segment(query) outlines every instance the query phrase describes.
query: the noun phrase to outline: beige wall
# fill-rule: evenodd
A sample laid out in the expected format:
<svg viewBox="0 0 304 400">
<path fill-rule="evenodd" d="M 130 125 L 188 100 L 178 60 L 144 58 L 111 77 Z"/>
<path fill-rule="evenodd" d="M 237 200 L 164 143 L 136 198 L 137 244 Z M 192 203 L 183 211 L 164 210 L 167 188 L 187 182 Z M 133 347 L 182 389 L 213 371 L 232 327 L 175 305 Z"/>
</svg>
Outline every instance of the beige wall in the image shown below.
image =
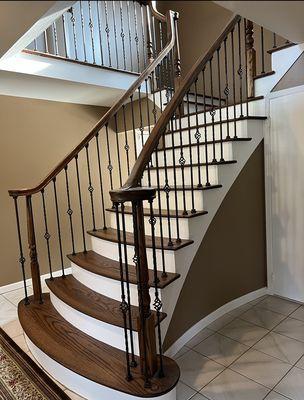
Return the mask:
<svg viewBox="0 0 304 400">
<path fill-rule="evenodd" d="M 0 202 L 1 228 L 0 232 L 1 254 L 0 286 L 21 280 L 20 268 L 18 262 L 18 250 L 13 200 L 8 196 L 7 189 L 27 187 L 37 184 L 73 147 L 77 145 L 94 124 L 105 112 L 105 108 L 28 99 L 5 96 L 0 96 L 0 135 L 1 156 Z M 37 196 L 33 200 L 38 221 L 36 229 L 37 240 L 43 250 L 41 254 L 42 274 L 47 272 L 45 243 L 41 240 L 44 230 L 43 221 L 41 217 L 41 198 Z M 62 213 L 66 213 L 66 200 L 58 195 Z M 55 228 L 54 223 L 50 224 L 50 229 L 54 239 L 54 247 L 58 246 L 55 240 Z M 45 194 L 51 203 L 53 194 L 51 190 Z M 54 214 L 52 209 L 47 216 L 55 222 Z M 80 169 L 85 180 L 86 178 L 84 167 Z M 54 269 L 58 269 L 58 258 L 54 265 Z M 59 180 L 58 184 L 61 188 L 64 183 Z M 24 203 L 19 203 L 23 212 Z M 28 251 L 25 247 L 26 258 L 28 258 Z M 79 163 L 84 163 L 82 158 Z M 66 230 L 67 224 L 62 229 Z"/>
<path fill-rule="evenodd" d="M 303 85 L 304 83 L 304 52 L 295 62 L 291 67 L 272 90 L 273 92 L 298 86 Z"/>
<path fill-rule="evenodd" d="M 193 261 L 176 305 L 175 309 L 165 340 L 165 349 L 169 348 L 177 339 L 200 320 L 226 303 L 250 292 L 266 286 L 266 254 L 265 231 L 264 180 L 264 155 L 263 143 L 255 150 L 229 191 L 212 222 L 201 244 Z"/>
</svg>

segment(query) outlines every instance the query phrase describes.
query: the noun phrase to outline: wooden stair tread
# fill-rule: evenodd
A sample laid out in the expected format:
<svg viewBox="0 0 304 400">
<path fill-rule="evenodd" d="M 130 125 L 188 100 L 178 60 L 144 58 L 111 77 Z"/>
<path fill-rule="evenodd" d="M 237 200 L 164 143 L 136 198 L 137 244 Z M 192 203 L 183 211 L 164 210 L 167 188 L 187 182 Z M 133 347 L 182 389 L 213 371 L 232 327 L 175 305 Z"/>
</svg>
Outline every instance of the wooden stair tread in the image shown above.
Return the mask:
<svg viewBox="0 0 304 400">
<path fill-rule="evenodd" d="M 226 138 L 221 141 L 220 139 L 212 140 L 208 140 L 207 142 L 203 141 L 198 143 L 185 144 L 181 145 L 175 145 L 174 147 L 175 151 L 177 149 L 183 148 L 194 147 L 205 145 L 213 145 L 213 143 L 218 144 L 222 142 L 222 143 L 239 142 L 243 142 L 250 141 L 253 139 L 249 137 L 239 137 L 237 138 L 232 138 L 226 139 Z M 169 150 L 173 150 L 173 146 L 166 146 L 165 150 Z M 159 152 L 164 151 L 164 149 L 162 148 L 157 148 L 155 151 Z M 214 165 L 218 163 L 213 162 L 213 166 Z M 209 166 L 212 163 L 208 163 Z"/>
<path fill-rule="evenodd" d="M 213 161 L 208 163 L 208 167 L 209 166 L 218 166 L 222 165 L 233 164 L 237 163 L 237 160 L 229 160 L 225 161 L 221 161 L 213 162 Z M 151 171 L 159 169 L 173 169 L 174 167 L 174 165 L 168 165 L 166 166 L 158 166 L 158 168 L 156 167 L 149 167 L 150 172 Z M 203 167 L 207 165 L 207 163 L 203 162 L 204 163 L 192 163 L 192 167 Z M 191 165 L 189 164 L 184 164 L 184 168 L 191 167 Z M 175 165 L 175 168 L 181 168 L 182 166 L 178 164 L 179 165 Z M 146 173 L 148 170 L 149 169 L 146 169 Z"/>
<path fill-rule="evenodd" d="M 267 53 L 270 54 L 271 54 L 278 51 L 283 50 L 285 49 L 296 45 L 295 43 L 286 43 L 284 44 L 268 50 Z"/>
<path fill-rule="evenodd" d="M 223 186 L 220 184 L 211 184 L 207 186 L 204 185 L 200 187 L 194 185 L 193 187 L 189 185 L 181 186 L 183 185 L 171 186 L 170 185 L 170 190 L 173 191 L 178 190 L 176 191 L 181 191 L 185 189 L 185 190 L 190 191 L 194 190 L 195 191 L 199 191 L 210 190 L 220 188 Z M 150 186 L 153 188 L 157 190 L 157 186 Z M 160 190 L 163 191 L 163 190 L 164 189 Z"/>
<path fill-rule="evenodd" d="M 161 379 L 152 378 L 151 383 L 151 388 L 144 388 L 144 381 L 141 376 L 139 366 L 132 368 L 133 379 L 130 382 L 125 379 L 126 374 L 125 359 L 125 352 L 104 343 L 93 338 L 79 330 L 65 320 L 55 309 L 51 303 L 49 294 L 43 294 L 43 305 L 33 301 L 33 296 L 30 297 L 30 304 L 26 306 L 22 300 L 18 306 L 18 313 L 20 322 L 25 333 L 30 340 L 43 352 L 60 364 L 78 374 L 90 380 L 102 385 L 134 396 L 143 397 L 150 397 L 162 395 L 174 388 L 179 378 L 180 372 L 176 362 L 166 357 L 163 357 L 165 377 Z"/>
<path fill-rule="evenodd" d="M 269 76 L 273 75 L 274 73 L 275 75 L 275 71 L 271 71 L 267 72 L 258 74 L 256 76 L 255 75 L 253 79 L 255 80 Z"/>
<path fill-rule="evenodd" d="M 88 231 L 88 234 L 104 240 L 106 240 L 117 243 L 118 242 L 117 235 L 117 230 L 113 228 L 107 228 L 106 230 L 102 229 Z M 180 249 L 193 243 L 193 240 L 182 239 L 178 242 L 174 241 L 172 246 L 167 245 L 169 238 L 163 238 L 164 246 L 162 247 L 166 250 L 170 250 L 175 251 Z M 134 245 L 134 237 L 132 233 L 126 231 L 126 239 L 127 245 Z M 148 235 L 145 235 L 146 243 L 146 247 L 152 248 L 152 237 Z M 156 249 L 162 249 L 161 238 L 156 236 L 155 239 Z M 121 239 L 123 234 L 121 230 Z"/>
<path fill-rule="evenodd" d="M 191 131 L 192 130 L 194 129 L 207 127 L 209 126 L 221 124 L 224 125 L 231 122 L 245 121 L 248 120 L 265 120 L 268 118 L 265 116 L 243 116 L 245 117 L 240 117 L 228 119 L 222 119 L 222 121 L 219 121 L 209 122 L 205 124 L 202 124 L 190 126 Z M 178 129 L 174 129 L 173 131 L 169 130 L 165 132 L 166 135 L 180 132 L 180 131 L 179 127 Z M 189 131 L 189 126 L 182 128 L 181 131 Z M 184 115 L 183 118 L 185 117 Z"/>
<path fill-rule="evenodd" d="M 71 275 L 67 275 L 64 277 L 58 277 L 46 280 L 47 285 L 53 294 L 66 304 L 79 311 L 91 317 L 112 325 L 124 328 L 123 315 L 120 309 L 120 302 L 118 301 L 100 294 L 85 286 Z M 133 330 L 137 332 L 137 319 L 139 315 L 139 309 L 135 306 L 131 306 L 132 326 Z M 166 313 L 161 313 L 160 318 L 161 322 L 166 317 Z M 128 327 L 129 329 L 129 321 L 127 318 Z M 156 317 L 154 322 L 157 322 Z"/>
<path fill-rule="evenodd" d="M 208 212 L 209 211 L 202 210 L 198 210 L 194 213 L 189 213 L 186 215 L 184 215 L 182 210 L 178 210 L 178 218 L 191 218 L 207 214 Z M 159 213 L 159 209 L 154 209 L 154 217 L 158 217 L 161 215 L 165 219 L 168 215 L 168 211 L 162 208 L 160 212 Z M 125 214 L 132 215 L 132 207 L 130 206 L 125 206 Z M 169 214 L 171 218 L 176 218 L 176 214 L 175 210 L 169 210 Z M 150 210 L 149 208 L 145 208 L 143 209 L 144 213 L 144 216 L 150 216 Z M 109 208 L 105 209 L 109 212 L 115 213 L 116 211 L 115 209 L 111 208 Z M 119 206 L 119 213 L 121 213 L 121 209 Z"/>
<path fill-rule="evenodd" d="M 93 273 L 106 277 L 120 281 L 120 266 L 119 262 L 105 257 L 91 250 L 90 251 L 68 255 L 69 260 L 75 264 Z M 158 288 L 162 289 L 180 277 L 180 274 L 175 273 L 167 272 L 167 276 L 162 276 L 162 271 L 157 271 L 158 281 Z M 129 265 L 129 281 L 133 284 L 137 284 L 136 269 L 134 265 Z M 154 271 L 151 269 L 149 269 L 149 285 L 154 288 Z"/>
</svg>

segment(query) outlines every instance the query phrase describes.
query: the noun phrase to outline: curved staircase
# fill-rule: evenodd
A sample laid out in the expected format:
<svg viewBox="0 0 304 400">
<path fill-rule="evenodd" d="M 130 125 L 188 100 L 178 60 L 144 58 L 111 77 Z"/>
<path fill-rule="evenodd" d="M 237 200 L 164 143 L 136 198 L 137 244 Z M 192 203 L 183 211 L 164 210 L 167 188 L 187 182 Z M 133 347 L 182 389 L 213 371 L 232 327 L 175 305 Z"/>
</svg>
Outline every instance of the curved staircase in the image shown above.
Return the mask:
<svg viewBox="0 0 304 400">
<path fill-rule="evenodd" d="M 19 203 L 25 198 L 30 265 L 34 294 L 29 298 L 25 284 L 25 300 L 19 303 L 18 313 L 30 349 L 37 360 L 55 379 L 88 399 L 133 399 L 158 397 L 164 400 L 175 399 L 180 370 L 174 360 L 163 355 L 162 343 L 179 294 L 196 251 L 219 206 L 247 160 L 263 138 L 263 125 L 266 118 L 264 97 L 248 96 L 256 76 L 247 58 L 253 54 L 249 22 L 237 16 L 231 21 L 207 54 L 200 58 L 184 80 L 180 83 L 180 58 L 177 39 L 177 14 L 170 12 L 164 17 L 147 4 L 148 20 L 166 22 L 168 41 L 122 98 L 112 107 L 78 146 L 35 188 L 9 191 L 15 203 L 20 254 L 19 260 L 25 281 L 27 263 L 24 256 L 24 215 Z M 46 282 L 51 294 L 41 292 L 40 265 L 49 268 L 49 278 Z M 227 51 L 234 53 L 234 45 L 240 50 L 238 62 L 227 67 Z M 58 277 L 52 271 L 61 263 L 61 273 Z M 71 264 L 71 274 L 66 274 L 66 258 Z M 149 50 L 154 42 L 150 31 Z M 127 111 L 131 117 L 126 123 Z"/>
</svg>

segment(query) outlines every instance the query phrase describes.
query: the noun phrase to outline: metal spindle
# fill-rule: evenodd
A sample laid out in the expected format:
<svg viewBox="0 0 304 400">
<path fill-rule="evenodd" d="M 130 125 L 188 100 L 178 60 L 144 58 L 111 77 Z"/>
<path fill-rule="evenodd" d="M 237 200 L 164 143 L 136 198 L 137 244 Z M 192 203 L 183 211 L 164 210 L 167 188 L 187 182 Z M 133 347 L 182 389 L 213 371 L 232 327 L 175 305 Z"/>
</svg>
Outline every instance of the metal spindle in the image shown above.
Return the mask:
<svg viewBox="0 0 304 400">
<path fill-rule="evenodd" d="M 57 32 L 56 23 L 55 21 L 52 25 L 53 34 L 54 44 L 55 55 L 59 55 L 58 41 Z"/>
<path fill-rule="evenodd" d="M 191 201 L 192 205 L 191 214 L 195 214 L 196 213 L 194 197 L 194 188 L 193 167 L 192 151 L 191 134 L 191 126 L 190 119 L 189 98 L 189 89 L 186 95 L 187 107 L 187 114 L 188 130 L 189 150 L 189 161 L 190 175 L 191 195 Z M 195 96 L 196 110 L 196 114 L 197 112 L 197 96 Z M 198 171 L 200 171 L 200 164 L 198 161 Z"/>
<path fill-rule="evenodd" d="M 84 62 L 87 62 L 86 45 L 86 39 L 84 23 L 83 7 L 82 6 L 83 0 L 80 0 L 80 5 L 81 23 L 82 41 L 83 46 L 84 58 Z"/>
<path fill-rule="evenodd" d="M 129 147 L 128 138 L 126 122 L 125 107 L 125 105 L 122 106 L 123 114 L 123 119 L 124 129 L 125 143 L 124 147 L 126 154 L 126 161 L 127 165 L 128 177 L 130 174 L 130 168 L 129 153 L 130 145 Z"/>
<path fill-rule="evenodd" d="M 130 304 L 127 303 L 125 295 L 124 280 L 123 268 L 122 253 L 122 247 L 120 227 L 119 214 L 119 204 L 114 202 L 114 206 L 116 214 L 117 233 L 118 243 L 119 262 L 120 268 L 120 272 L 121 294 L 121 303 L 120 308 L 122 312 L 123 316 L 124 330 L 125 341 L 126 353 L 125 351 L 126 359 L 126 365 L 127 373 L 126 377 L 127 381 L 131 381 L 133 379 L 130 368 L 129 344 L 128 339 L 127 315 L 130 311 Z"/>
<path fill-rule="evenodd" d="M 217 51 L 217 61 L 218 81 L 218 88 L 219 108 L 219 119 L 220 139 L 220 162 L 222 162 L 224 161 L 223 150 L 223 136 L 222 117 L 221 97 L 221 78 L 220 59 L 220 49 L 222 48 L 218 48 Z"/>
<path fill-rule="evenodd" d="M 119 172 L 119 176 L 120 186 L 122 186 L 123 185 L 122 180 L 122 175 L 121 160 L 120 153 L 119 138 L 118 129 L 117 114 L 114 115 L 115 129 L 116 147 L 117 152 L 118 168 Z"/>
<path fill-rule="evenodd" d="M 97 157 L 98 165 L 99 178 L 101 197 L 102 206 L 102 210 L 103 224 L 104 224 L 103 228 L 104 230 L 107 229 L 106 222 L 105 209 L 105 205 L 104 194 L 103 185 L 102 170 L 100 153 L 99 140 L 99 132 L 97 132 L 96 136 L 95 134 L 96 142 Z"/>
<path fill-rule="evenodd" d="M 72 23 L 73 39 L 74 44 L 75 60 L 78 60 L 77 44 L 76 27 L 76 19 L 74 15 L 74 11 L 72 6 L 68 11 L 71 13 L 71 17 L 70 19 Z"/>
<path fill-rule="evenodd" d="M 109 172 L 110 183 L 110 187 L 112 191 L 113 189 L 113 179 L 112 175 L 113 167 L 111 160 L 111 155 L 109 139 L 108 124 L 105 125 L 106 133 L 107 150 L 108 160 L 108 164 L 107 168 Z"/>
<path fill-rule="evenodd" d="M 115 47 L 116 59 L 116 63 L 117 69 L 119 69 L 119 65 L 118 50 L 117 35 L 116 18 L 115 1 L 112 1 L 112 20 L 114 32 L 114 41 Z"/>
<path fill-rule="evenodd" d="M 49 48 L 47 34 L 47 30 L 44 31 L 44 36 L 45 52 L 48 53 L 49 53 Z"/>
<path fill-rule="evenodd" d="M 105 29 L 107 41 L 108 56 L 109 62 L 109 67 L 112 67 L 111 54 L 110 37 L 110 31 L 108 17 L 108 8 L 107 1 L 104 1 L 105 15 Z"/>
<path fill-rule="evenodd" d="M 83 211 L 82 198 L 80 182 L 79 168 L 78 161 L 78 155 L 76 155 L 75 158 L 76 170 L 77 180 L 78 196 L 79 202 L 79 206 L 81 221 L 82 234 L 84 253 L 88 252 L 87 251 L 86 244 L 85 232 L 84 219 Z"/>
<path fill-rule="evenodd" d="M 61 227 L 58 202 L 57 191 L 56 182 L 56 178 L 57 177 L 53 178 L 53 188 L 54 192 L 55 208 L 56 212 L 57 230 L 58 240 L 60 257 L 62 272 L 62 276 L 65 277 L 64 265 L 63 258 L 62 240 L 61 235 Z"/>
<path fill-rule="evenodd" d="M 25 304 L 28 305 L 29 303 L 28 293 L 26 284 L 25 265 L 26 260 L 24 256 L 24 252 L 23 249 L 21 232 L 20 225 L 20 221 L 18 203 L 18 199 L 17 197 L 13 197 L 14 201 L 16 219 L 17 229 L 18 238 L 19 250 L 19 262 L 21 266 L 22 275 L 24 288 L 25 296 Z"/>
<path fill-rule="evenodd" d="M 144 27 L 145 25 L 144 18 L 144 14 L 143 10 L 144 6 L 142 5 L 140 5 L 141 26 L 142 40 L 142 51 L 143 65 L 143 69 L 147 64 L 147 59 L 146 55 L 147 43 L 145 37 Z"/>
<path fill-rule="evenodd" d="M 127 3 L 127 14 L 128 34 L 129 42 L 130 60 L 130 70 L 133 71 L 133 61 L 132 44 L 131 30 L 130 11 L 130 1 L 128 0 Z"/>
<path fill-rule="evenodd" d="M 203 95 L 204 113 L 204 137 L 205 142 L 204 144 L 205 152 L 205 156 L 206 176 L 206 182 L 205 186 L 210 186 L 209 175 L 209 168 L 208 149 L 208 136 L 207 132 L 206 107 L 206 91 L 205 72 L 205 66 L 204 69 L 202 71 L 203 91 Z"/>
<path fill-rule="evenodd" d="M 225 87 L 224 91 L 225 97 L 226 113 L 227 129 L 227 134 L 226 139 L 230 139 L 230 134 L 229 115 L 229 96 L 230 90 L 229 86 L 228 73 L 228 67 L 227 48 L 227 36 L 224 40 L 224 54 L 225 74 Z"/>
<path fill-rule="evenodd" d="M 67 44 L 66 31 L 66 27 L 65 14 L 63 14 L 62 17 L 62 23 L 63 33 L 64 49 L 65 57 L 68 58 Z"/>
<path fill-rule="evenodd" d="M 89 143 L 87 143 L 85 147 L 86 153 L 87 168 L 88 178 L 88 190 L 90 194 L 91 209 L 92 217 L 93 231 L 96 231 L 95 212 L 94 207 L 94 195 L 93 197 L 94 187 L 92 186 L 91 169 L 90 165 L 89 148 Z"/>
<path fill-rule="evenodd" d="M 94 26 L 93 22 L 92 15 L 91 1 L 90 0 L 88 1 L 89 13 L 89 24 L 91 40 L 92 55 L 93 59 L 93 64 L 96 64 L 95 54 L 94 37 Z"/>
<path fill-rule="evenodd" d="M 234 139 L 238 138 L 237 137 L 236 118 L 236 92 L 235 73 L 235 58 L 234 39 L 234 28 L 231 32 L 231 37 L 232 57 L 232 73 L 233 93 L 233 103 L 234 123 Z"/>
<path fill-rule="evenodd" d="M 126 70 L 126 59 L 125 42 L 125 37 L 123 21 L 123 10 L 122 1 L 120 1 L 120 18 L 121 30 L 120 35 L 122 43 L 123 59 L 124 70 Z"/>
<path fill-rule="evenodd" d="M 100 51 L 101 61 L 101 65 L 104 66 L 103 50 L 102 41 L 102 32 L 101 22 L 100 9 L 100 2 L 101 1 L 97 0 L 97 11 L 98 27 L 99 39 Z"/>
<path fill-rule="evenodd" d="M 195 93 L 195 109 L 196 127 L 196 131 L 194 136 L 196 140 L 197 146 L 196 145 L 197 150 L 197 154 L 198 172 L 198 187 L 202 187 L 201 173 L 200 166 L 201 161 L 200 156 L 200 144 L 201 134 L 199 129 L 198 110 L 198 96 L 197 83 L 198 79 L 196 79 L 194 83 Z M 188 117 L 188 124 L 190 130 L 190 116 L 189 116 Z M 189 143 L 191 143 L 190 139 L 189 138 Z M 188 116 L 189 114 L 189 112 L 188 111 Z"/>
<path fill-rule="evenodd" d="M 239 76 L 239 84 L 240 104 L 240 116 L 241 118 L 244 117 L 243 112 L 243 77 L 242 58 L 242 54 L 241 35 L 241 21 L 238 21 L 238 39 L 239 59 L 239 67 L 237 72 Z"/>
<path fill-rule="evenodd" d="M 217 162 L 216 153 L 215 131 L 215 117 L 216 111 L 214 105 L 214 100 L 213 85 L 213 81 L 212 64 L 213 56 L 209 61 L 210 84 L 211 102 L 211 108 L 210 113 L 211 117 L 212 133 L 212 144 L 213 154 L 213 158 L 212 162 L 215 163 Z"/>
<path fill-rule="evenodd" d="M 246 31 L 247 21 L 248 20 L 244 19 L 244 37 L 245 61 L 245 82 L 246 100 L 246 115 L 249 116 L 249 110 L 248 93 L 248 59 L 247 50 L 246 35 Z"/>
<path fill-rule="evenodd" d="M 262 68 L 261 73 L 264 74 L 265 72 L 265 62 L 264 45 L 264 29 L 262 26 L 260 29 L 261 46 L 261 62 Z"/>
<path fill-rule="evenodd" d="M 132 126 L 133 136 L 134 152 L 135 156 L 135 160 L 137 160 L 137 142 L 136 138 L 135 123 L 134 107 L 133 100 L 133 93 L 130 97 L 131 110 Z"/>
<path fill-rule="evenodd" d="M 71 237 L 72 251 L 73 256 L 75 253 L 75 247 L 74 234 L 73 223 L 73 219 L 72 214 L 73 216 L 73 211 L 71 206 L 70 191 L 68 173 L 68 165 L 64 166 L 65 174 L 66 189 L 67 195 L 67 213 L 69 217 L 70 233 Z"/>
<path fill-rule="evenodd" d="M 52 268 L 52 263 L 50 251 L 50 243 L 49 243 L 51 236 L 48 229 L 47 214 L 46 210 L 45 197 L 44 189 L 41 190 L 42 200 L 43 210 L 44 222 L 45 230 L 44 237 L 46 241 L 47 252 L 49 268 L 50 275 L 50 279 L 53 279 Z"/>
<path fill-rule="evenodd" d="M 179 120 L 179 128 L 180 148 L 180 157 L 178 161 L 180 165 L 181 169 L 182 181 L 182 187 L 183 207 L 183 215 L 188 215 L 186 204 L 186 196 L 185 181 L 184 166 L 186 162 L 185 157 L 184 159 L 183 144 L 182 122 L 181 119 L 183 103 L 180 103 L 178 108 Z"/>
<path fill-rule="evenodd" d="M 138 4 L 134 1 L 133 0 L 134 18 L 134 22 L 135 34 L 134 41 L 135 39 L 136 48 L 137 62 L 138 72 L 140 72 L 140 63 L 139 48 L 139 44 L 138 27 L 137 19 L 136 4 Z"/>
</svg>

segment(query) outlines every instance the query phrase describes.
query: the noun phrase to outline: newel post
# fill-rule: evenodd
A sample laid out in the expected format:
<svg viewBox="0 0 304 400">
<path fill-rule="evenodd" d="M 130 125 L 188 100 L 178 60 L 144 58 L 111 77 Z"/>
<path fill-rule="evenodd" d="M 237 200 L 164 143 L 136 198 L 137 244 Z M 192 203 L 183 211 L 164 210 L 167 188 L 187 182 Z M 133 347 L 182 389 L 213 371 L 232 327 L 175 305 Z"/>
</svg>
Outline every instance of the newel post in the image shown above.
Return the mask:
<svg viewBox="0 0 304 400">
<path fill-rule="evenodd" d="M 33 288 L 34 300 L 37 301 L 42 302 L 42 293 L 40 275 L 40 269 L 38 261 L 36 243 L 34 223 L 31 195 L 26 196 L 26 206 L 27 222 L 28 238 L 29 252 L 31 272 L 32 282 Z"/>
<path fill-rule="evenodd" d="M 247 88 L 248 98 L 250 98 L 254 97 L 254 78 L 256 75 L 256 50 L 254 49 L 253 26 L 253 22 L 247 19 L 246 24 L 246 42 L 247 64 L 246 68 L 247 72 Z"/>
<path fill-rule="evenodd" d="M 175 36 L 174 55 L 174 65 L 175 73 L 174 71 L 175 81 L 175 91 L 179 88 L 181 79 L 181 65 L 180 46 L 179 42 L 178 23 L 179 15 L 176 11 L 173 18 L 174 20 L 174 32 Z"/>
</svg>

